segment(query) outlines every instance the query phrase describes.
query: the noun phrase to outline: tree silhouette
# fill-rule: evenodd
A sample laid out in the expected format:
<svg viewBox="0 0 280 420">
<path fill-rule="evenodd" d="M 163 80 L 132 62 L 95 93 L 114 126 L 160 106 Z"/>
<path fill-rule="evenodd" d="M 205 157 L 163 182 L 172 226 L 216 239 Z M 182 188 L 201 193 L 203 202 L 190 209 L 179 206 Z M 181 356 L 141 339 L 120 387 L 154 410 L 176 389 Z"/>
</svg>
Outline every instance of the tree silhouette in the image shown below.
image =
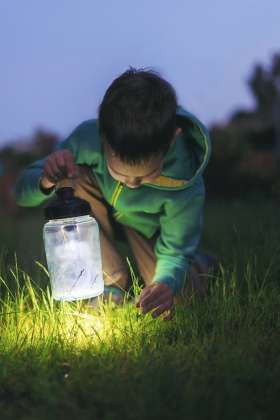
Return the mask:
<svg viewBox="0 0 280 420">
<path fill-rule="evenodd" d="M 274 133 L 274 143 L 275 145 L 274 150 L 278 158 L 280 158 L 280 54 L 277 53 L 273 56 L 271 66 L 267 69 L 259 64 L 257 64 L 249 81 L 249 85 L 256 102 L 256 110 L 258 117 L 267 120 L 272 125 Z"/>
<path fill-rule="evenodd" d="M 250 90 L 255 100 L 255 107 L 251 109 L 237 109 L 226 124 L 214 125 L 210 130 L 213 146 L 213 154 L 207 172 L 206 180 L 210 191 L 219 195 L 227 195 L 231 196 L 260 191 L 266 194 L 280 197 L 279 167 L 280 153 L 280 53 L 273 56 L 269 65 L 256 64 L 248 81 Z"/>
<path fill-rule="evenodd" d="M 276 91 L 274 81 L 271 72 L 266 70 L 259 63 L 255 67 L 253 74 L 249 80 L 249 85 L 256 102 L 256 110 L 261 113 L 265 113 L 266 114 L 271 112 L 272 110 L 276 95 Z"/>
</svg>

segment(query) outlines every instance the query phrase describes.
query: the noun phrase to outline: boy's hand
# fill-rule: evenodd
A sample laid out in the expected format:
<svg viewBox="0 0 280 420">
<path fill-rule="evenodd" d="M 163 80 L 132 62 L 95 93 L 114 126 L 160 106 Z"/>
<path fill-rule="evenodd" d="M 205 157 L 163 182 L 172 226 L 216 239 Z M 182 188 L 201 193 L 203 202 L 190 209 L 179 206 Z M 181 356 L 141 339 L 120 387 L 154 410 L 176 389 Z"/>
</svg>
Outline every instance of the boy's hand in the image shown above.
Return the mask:
<svg viewBox="0 0 280 420">
<path fill-rule="evenodd" d="M 45 189 L 51 188 L 57 184 L 56 183 L 65 178 L 73 178 L 78 176 L 78 168 L 75 162 L 72 154 L 69 150 L 65 149 L 66 150 L 60 150 L 50 154 L 44 166 L 43 171 L 43 176 L 41 179 L 41 186 Z"/>
<path fill-rule="evenodd" d="M 170 311 L 173 306 L 173 301 L 174 295 L 172 289 L 163 283 L 155 283 L 144 288 L 140 296 L 139 300 L 136 304 L 136 306 L 141 308 L 144 315 L 153 309 L 152 317 L 155 318 L 162 314 L 166 311 Z M 172 318 L 172 313 L 170 312 L 164 319 L 168 320 Z"/>
</svg>

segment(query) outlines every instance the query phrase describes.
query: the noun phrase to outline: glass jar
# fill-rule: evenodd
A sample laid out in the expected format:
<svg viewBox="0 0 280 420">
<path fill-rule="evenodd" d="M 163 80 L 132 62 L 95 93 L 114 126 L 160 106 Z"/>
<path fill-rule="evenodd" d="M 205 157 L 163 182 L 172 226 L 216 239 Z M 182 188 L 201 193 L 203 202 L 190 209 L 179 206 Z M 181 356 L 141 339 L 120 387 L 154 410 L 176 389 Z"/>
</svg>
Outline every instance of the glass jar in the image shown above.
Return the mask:
<svg viewBox="0 0 280 420">
<path fill-rule="evenodd" d="M 57 300 L 65 300 L 70 301 L 95 297 L 103 293 L 104 289 L 101 260 L 101 255 L 98 224 L 94 218 L 89 215 L 81 215 L 83 216 L 70 217 L 50 220 L 45 224 L 43 233 L 44 239 L 45 249 L 53 297 Z"/>
</svg>

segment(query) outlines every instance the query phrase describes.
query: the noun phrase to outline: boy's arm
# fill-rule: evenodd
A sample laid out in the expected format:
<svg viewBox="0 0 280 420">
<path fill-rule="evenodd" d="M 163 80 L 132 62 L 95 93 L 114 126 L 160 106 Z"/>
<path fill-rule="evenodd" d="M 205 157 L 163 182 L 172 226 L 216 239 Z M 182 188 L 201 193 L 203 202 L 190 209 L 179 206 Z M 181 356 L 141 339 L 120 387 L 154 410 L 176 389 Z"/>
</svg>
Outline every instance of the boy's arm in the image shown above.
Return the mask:
<svg viewBox="0 0 280 420">
<path fill-rule="evenodd" d="M 156 243 L 155 252 L 157 259 L 156 270 L 153 283 L 163 283 L 170 287 L 175 295 L 183 288 L 186 276 L 188 272 L 190 263 L 190 259 L 194 254 L 199 243 L 201 235 L 202 227 L 205 192 L 203 180 L 201 176 L 194 185 L 181 192 L 178 198 L 167 202 L 164 209 L 164 213 L 160 219 L 160 235 Z"/>
<path fill-rule="evenodd" d="M 50 155 L 45 158 L 37 161 L 33 163 L 23 170 L 15 186 L 14 190 L 14 194 L 17 204 L 21 206 L 28 207 L 34 207 L 39 205 L 47 201 L 53 194 L 55 188 L 44 189 L 40 181 L 44 174 L 44 168 L 48 158 Z M 77 153 L 78 141 L 79 136 L 78 127 L 67 139 L 62 142 L 56 147 L 56 151 L 64 149 L 68 149 L 73 155 L 75 157 Z"/>
</svg>

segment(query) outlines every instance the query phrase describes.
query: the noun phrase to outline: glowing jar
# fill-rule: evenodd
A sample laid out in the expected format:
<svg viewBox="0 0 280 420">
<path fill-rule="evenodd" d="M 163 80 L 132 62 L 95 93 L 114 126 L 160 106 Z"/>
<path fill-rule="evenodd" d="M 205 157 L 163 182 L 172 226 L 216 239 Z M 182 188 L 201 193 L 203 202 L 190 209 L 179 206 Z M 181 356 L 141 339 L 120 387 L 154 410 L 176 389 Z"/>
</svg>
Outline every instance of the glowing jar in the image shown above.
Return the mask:
<svg viewBox="0 0 280 420">
<path fill-rule="evenodd" d="M 74 190 L 70 187 L 65 187 L 56 190 L 57 198 L 45 208 L 45 217 L 48 221 L 44 226 L 43 236 L 53 298 L 57 300 L 63 300 L 70 301 L 95 297 L 103 293 L 104 289 L 104 284 L 102 272 L 99 232 L 98 224 L 94 218 L 90 216 L 90 207 L 87 202 L 74 196 Z"/>
</svg>

